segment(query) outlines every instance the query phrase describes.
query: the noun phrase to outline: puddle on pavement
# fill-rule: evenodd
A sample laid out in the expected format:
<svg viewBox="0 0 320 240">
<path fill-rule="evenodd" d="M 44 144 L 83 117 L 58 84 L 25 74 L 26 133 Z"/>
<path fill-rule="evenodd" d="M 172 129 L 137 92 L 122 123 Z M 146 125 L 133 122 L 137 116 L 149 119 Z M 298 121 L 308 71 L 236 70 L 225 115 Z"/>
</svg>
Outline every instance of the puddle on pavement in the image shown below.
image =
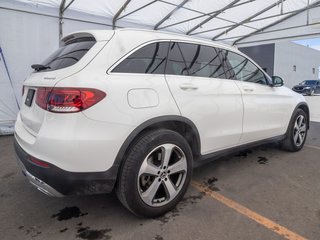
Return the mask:
<svg viewBox="0 0 320 240">
<path fill-rule="evenodd" d="M 112 229 L 102 229 L 98 230 L 94 229 L 90 229 L 90 227 L 79 227 L 77 233 L 79 233 L 75 236 L 78 238 L 89 240 L 106 240 L 111 239 L 111 236 L 106 233 L 108 233 L 112 231 Z"/>
<path fill-rule="evenodd" d="M 52 215 L 52 218 L 57 218 L 58 221 L 68 220 L 74 218 L 76 218 L 87 215 L 89 213 L 82 213 L 78 207 L 74 206 L 75 207 L 67 207 L 61 210 L 60 211 L 59 213 Z"/>
<path fill-rule="evenodd" d="M 267 164 L 268 163 L 268 159 L 265 157 L 263 157 L 259 156 L 257 162 L 260 164 Z"/>
</svg>

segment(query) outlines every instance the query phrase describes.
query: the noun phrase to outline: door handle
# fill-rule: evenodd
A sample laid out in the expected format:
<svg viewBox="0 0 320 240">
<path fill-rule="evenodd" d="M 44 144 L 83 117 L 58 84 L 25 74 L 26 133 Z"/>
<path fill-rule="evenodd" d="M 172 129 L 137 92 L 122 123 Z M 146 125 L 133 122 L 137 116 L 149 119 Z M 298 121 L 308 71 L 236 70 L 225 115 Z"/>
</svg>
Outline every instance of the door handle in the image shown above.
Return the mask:
<svg viewBox="0 0 320 240">
<path fill-rule="evenodd" d="M 243 89 L 244 91 L 248 92 L 252 92 L 255 90 L 253 88 L 244 86 Z"/>
<path fill-rule="evenodd" d="M 191 83 L 182 83 L 179 87 L 183 90 L 196 90 L 199 88 L 197 86 Z"/>
</svg>

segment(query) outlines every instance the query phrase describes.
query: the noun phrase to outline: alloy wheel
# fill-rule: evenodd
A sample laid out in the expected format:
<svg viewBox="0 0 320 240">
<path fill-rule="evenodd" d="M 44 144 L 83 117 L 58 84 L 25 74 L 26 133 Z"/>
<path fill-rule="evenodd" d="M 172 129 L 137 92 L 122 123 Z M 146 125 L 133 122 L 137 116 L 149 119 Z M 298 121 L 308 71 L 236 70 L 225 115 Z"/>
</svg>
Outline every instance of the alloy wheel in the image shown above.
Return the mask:
<svg viewBox="0 0 320 240">
<path fill-rule="evenodd" d="M 305 117 L 303 115 L 299 115 L 296 119 L 293 130 L 293 138 L 295 145 L 299 147 L 300 146 L 303 144 L 306 134 L 306 124 Z"/>
<path fill-rule="evenodd" d="M 186 179 L 187 171 L 187 160 L 185 155 L 181 148 L 174 144 L 163 144 L 153 149 L 144 160 L 139 171 L 137 184 L 140 196 L 144 203 L 150 206 L 155 207 L 162 206 L 169 203 L 171 201 L 176 197 L 182 188 Z"/>
</svg>

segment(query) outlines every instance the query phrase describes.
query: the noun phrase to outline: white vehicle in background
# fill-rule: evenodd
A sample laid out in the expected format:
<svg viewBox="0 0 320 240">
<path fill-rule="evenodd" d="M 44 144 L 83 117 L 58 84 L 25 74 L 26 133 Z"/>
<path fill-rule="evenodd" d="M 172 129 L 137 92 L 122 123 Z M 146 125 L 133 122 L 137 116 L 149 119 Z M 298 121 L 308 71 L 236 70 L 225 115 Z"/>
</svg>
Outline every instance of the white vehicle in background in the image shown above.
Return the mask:
<svg viewBox="0 0 320 240">
<path fill-rule="evenodd" d="M 228 46 L 180 35 L 142 30 L 122 29 L 79 32 L 68 35 L 62 39 L 62 46 L 41 64 L 33 65 L 34 71 L 24 83 L 23 104 L 15 125 L 15 150 L 23 171 L 31 183 L 44 193 L 54 196 L 81 194 L 108 193 L 115 189 L 120 200 L 129 210 L 138 215 L 150 217 L 158 216 L 174 208 L 186 192 L 191 178 L 194 165 L 206 160 L 263 143 L 278 141 L 289 151 L 299 151 L 304 145 L 309 125 L 309 110 L 304 97 L 283 86 L 283 80 L 278 77 L 270 77 L 250 59 L 236 49 Z"/>
</svg>

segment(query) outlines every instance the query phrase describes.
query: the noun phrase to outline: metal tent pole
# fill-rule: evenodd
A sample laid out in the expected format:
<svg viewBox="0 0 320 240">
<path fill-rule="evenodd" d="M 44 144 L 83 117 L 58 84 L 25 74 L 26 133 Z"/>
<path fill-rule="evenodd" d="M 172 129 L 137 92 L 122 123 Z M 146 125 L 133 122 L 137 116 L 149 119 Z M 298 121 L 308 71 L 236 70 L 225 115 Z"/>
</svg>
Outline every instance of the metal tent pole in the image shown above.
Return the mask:
<svg viewBox="0 0 320 240">
<path fill-rule="evenodd" d="M 1 45 L 0 46 L 0 55 L 3 60 L 4 65 L 6 70 L 7 76 L 8 76 L 11 87 L 12 88 L 16 103 L 19 110 L 20 110 L 20 106 L 16 95 L 15 92 L 13 85 L 12 79 L 9 72 L 5 58 L 2 50 Z"/>
</svg>

